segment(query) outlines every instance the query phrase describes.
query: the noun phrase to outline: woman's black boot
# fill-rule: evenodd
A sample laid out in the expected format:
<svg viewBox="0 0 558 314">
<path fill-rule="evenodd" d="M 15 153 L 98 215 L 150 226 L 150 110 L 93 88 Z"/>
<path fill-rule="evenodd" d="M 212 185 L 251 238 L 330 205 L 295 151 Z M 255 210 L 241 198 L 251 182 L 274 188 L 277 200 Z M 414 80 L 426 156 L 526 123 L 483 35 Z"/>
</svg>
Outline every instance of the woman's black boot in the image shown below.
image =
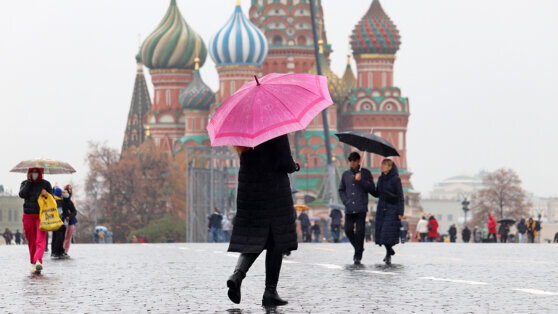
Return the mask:
<svg viewBox="0 0 558 314">
<path fill-rule="evenodd" d="M 228 296 L 231 301 L 236 304 L 239 304 L 241 300 L 241 285 L 243 280 L 246 276 L 247 272 L 258 256 L 260 254 L 240 254 L 234 273 L 228 278 L 227 282 L 228 292 Z"/>
<path fill-rule="evenodd" d="M 280 298 L 277 292 L 277 284 L 279 279 L 280 271 L 282 263 L 282 252 L 278 252 L 275 250 L 268 250 L 266 256 L 266 278 L 265 283 L 266 287 L 263 295 L 262 302 L 262 306 L 280 306 L 288 304 L 288 302 Z"/>
</svg>

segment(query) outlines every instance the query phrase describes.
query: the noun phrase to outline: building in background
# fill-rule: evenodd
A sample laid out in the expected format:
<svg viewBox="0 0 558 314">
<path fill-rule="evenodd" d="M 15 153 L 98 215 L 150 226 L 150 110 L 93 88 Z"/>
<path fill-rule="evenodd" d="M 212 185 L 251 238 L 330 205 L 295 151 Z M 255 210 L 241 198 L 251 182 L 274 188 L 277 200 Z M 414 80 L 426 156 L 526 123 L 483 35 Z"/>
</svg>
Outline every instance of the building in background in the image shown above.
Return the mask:
<svg viewBox="0 0 558 314">
<path fill-rule="evenodd" d="M 14 234 L 18 229 L 23 234 L 22 214 L 23 216 L 23 200 L 17 196 L 0 195 L 0 233 L 4 233 L 5 229 L 8 228 Z M 0 245 L 6 244 L 3 238 L 0 238 Z"/>
<path fill-rule="evenodd" d="M 458 200 L 462 201 L 465 197 L 471 199 L 471 195 L 483 187 L 482 178 L 481 174 L 476 176 L 460 175 L 447 178 L 435 185 L 430 193 L 430 199 L 437 200 Z"/>
</svg>

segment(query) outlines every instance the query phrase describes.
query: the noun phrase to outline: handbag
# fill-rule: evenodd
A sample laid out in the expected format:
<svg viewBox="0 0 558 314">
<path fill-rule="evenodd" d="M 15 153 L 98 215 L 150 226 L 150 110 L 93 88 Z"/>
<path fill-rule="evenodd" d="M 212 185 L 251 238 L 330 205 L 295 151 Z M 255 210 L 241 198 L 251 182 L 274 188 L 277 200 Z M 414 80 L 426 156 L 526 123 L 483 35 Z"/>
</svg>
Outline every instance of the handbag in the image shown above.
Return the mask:
<svg viewBox="0 0 558 314">
<path fill-rule="evenodd" d="M 38 202 L 40 209 L 40 215 L 39 213 L 40 220 L 40 224 L 39 228 L 43 231 L 57 231 L 64 224 L 60 218 L 56 202 L 50 193 L 46 197 L 39 195 Z"/>
</svg>

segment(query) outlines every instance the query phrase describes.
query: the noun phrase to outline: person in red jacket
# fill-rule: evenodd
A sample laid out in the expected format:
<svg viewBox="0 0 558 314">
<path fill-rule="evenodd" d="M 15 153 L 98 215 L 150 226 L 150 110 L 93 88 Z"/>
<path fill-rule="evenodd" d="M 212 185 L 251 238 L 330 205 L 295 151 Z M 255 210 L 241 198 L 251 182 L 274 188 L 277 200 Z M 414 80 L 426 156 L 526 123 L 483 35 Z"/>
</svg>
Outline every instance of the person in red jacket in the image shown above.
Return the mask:
<svg viewBox="0 0 558 314">
<path fill-rule="evenodd" d="M 434 216 L 430 216 L 428 224 L 428 241 L 431 242 L 436 242 L 439 237 L 438 230 L 438 223 Z"/>
<path fill-rule="evenodd" d="M 496 235 L 497 231 L 496 229 L 497 223 L 492 213 L 489 213 L 488 226 L 488 241 L 491 242 L 496 242 Z"/>
</svg>

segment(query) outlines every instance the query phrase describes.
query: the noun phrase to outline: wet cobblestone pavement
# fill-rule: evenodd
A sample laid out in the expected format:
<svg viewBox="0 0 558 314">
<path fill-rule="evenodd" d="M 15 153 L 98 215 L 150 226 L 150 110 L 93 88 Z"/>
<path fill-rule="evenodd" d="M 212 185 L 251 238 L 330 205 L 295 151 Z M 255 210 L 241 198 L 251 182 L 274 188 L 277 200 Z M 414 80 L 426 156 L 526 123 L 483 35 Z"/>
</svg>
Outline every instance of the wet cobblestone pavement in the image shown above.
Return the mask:
<svg viewBox="0 0 558 314">
<path fill-rule="evenodd" d="M 71 251 L 72 258 L 68 260 L 52 260 L 45 254 L 43 275 L 29 275 L 28 252 L 25 246 L 0 246 L 0 312 L 91 313 L 120 311 L 127 313 L 149 312 L 160 313 L 184 312 L 189 313 L 264 313 L 268 311 L 279 313 L 436 313 L 444 312 L 461 313 L 486 313 L 558 313 L 558 245 L 445 244 L 413 243 L 396 246 L 391 266 L 382 265 L 384 249 L 367 243 L 362 266 L 352 266 L 352 249 L 349 244 L 301 244 L 299 250 L 285 258 L 278 290 L 281 296 L 289 301 L 289 305 L 275 309 L 265 309 L 260 306 L 264 285 L 264 254 L 257 260 L 244 281 L 242 303 L 237 306 L 228 300 L 225 282 L 235 266 L 237 254 L 227 253 L 225 244 L 177 244 L 73 245 Z"/>
</svg>

